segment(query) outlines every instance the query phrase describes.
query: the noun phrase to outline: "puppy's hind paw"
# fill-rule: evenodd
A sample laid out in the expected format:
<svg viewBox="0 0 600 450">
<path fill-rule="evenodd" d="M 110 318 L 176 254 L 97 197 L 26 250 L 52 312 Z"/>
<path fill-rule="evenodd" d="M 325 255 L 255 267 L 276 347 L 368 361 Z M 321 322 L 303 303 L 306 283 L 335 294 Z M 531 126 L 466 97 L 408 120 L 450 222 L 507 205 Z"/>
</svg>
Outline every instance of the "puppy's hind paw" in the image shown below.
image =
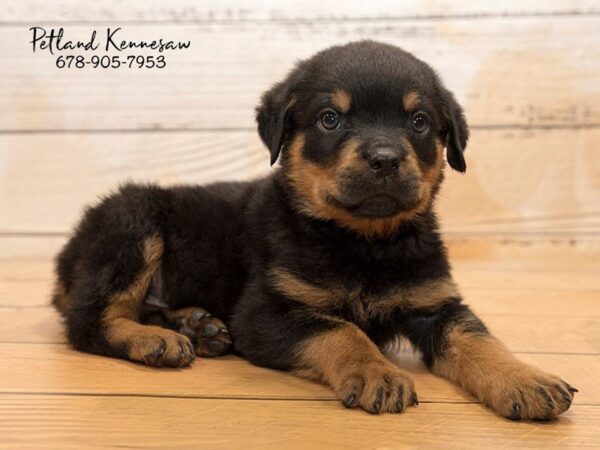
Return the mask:
<svg viewBox="0 0 600 450">
<path fill-rule="evenodd" d="M 189 314 L 181 318 L 179 322 L 179 332 L 189 337 L 194 345 L 196 355 L 204 357 L 212 357 L 224 355 L 229 352 L 232 344 L 227 327 L 220 319 L 211 316 L 211 314 L 200 308 L 190 308 Z"/>
</svg>

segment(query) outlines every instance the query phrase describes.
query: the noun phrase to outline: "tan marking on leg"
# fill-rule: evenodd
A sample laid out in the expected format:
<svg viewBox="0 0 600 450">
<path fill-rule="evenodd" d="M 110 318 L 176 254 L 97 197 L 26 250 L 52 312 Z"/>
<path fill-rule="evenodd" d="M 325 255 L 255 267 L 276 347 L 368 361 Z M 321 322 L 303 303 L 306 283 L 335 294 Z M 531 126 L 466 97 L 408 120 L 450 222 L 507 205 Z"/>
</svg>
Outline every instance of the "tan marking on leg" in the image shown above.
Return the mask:
<svg viewBox="0 0 600 450">
<path fill-rule="evenodd" d="M 466 332 L 462 326 L 456 326 L 447 332 L 447 345 L 442 356 L 433 362 L 432 372 L 454 382 L 472 394 L 479 400 L 500 414 L 507 417 L 529 419 L 543 419 L 553 417 L 565 411 L 570 405 L 573 396 L 568 389 L 568 385 L 557 377 L 545 373 L 516 359 L 505 346 L 492 336 Z"/>
<path fill-rule="evenodd" d="M 333 385 L 339 384 L 339 379 L 344 377 L 343 372 L 350 370 L 356 366 L 373 360 L 380 361 L 384 358 L 380 351 L 368 337 L 354 325 L 348 324 L 337 327 L 333 330 L 324 332 L 308 340 L 303 346 L 299 353 L 299 368 L 309 368 L 319 373 L 322 380 Z"/>
<path fill-rule="evenodd" d="M 153 275 L 159 268 L 163 250 L 163 243 L 161 238 L 156 235 L 145 240 L 143 244 L 143 253 L 144 265 L 131 285 L 124 290 L 114 295 L 109 301 L 109 305 L 106 309 L 103 319 L 105 325 L 109 326 L 113 319 L 127 318 L 128 319 L 137 320 L 144 299 L 150 287 Z"/>
<path fill-rule="evenodd" d="M 413 380 L 385 358 L 371 340 L 355 326 L 349 323 L 345 323 L 332 330 L 323 332 L 307 340 L 298 351 L 298 364 L 294 371 L 297 375 L 328 384 L 347 406 L 359 406 L 368 411 L 376 413 L 383 412 L 399 412 L 416 401 Z"/>
<path fill-rule="evenodd" d="M 116 348 L 123 348 L 127 353 L 127 357 L 132 360 L 142 362 L 149 365 L 156 366 L 181 367 L 189 364 L 194 358 L 194 349 L 189 338 L 172 330 L 152 325 L 143 325 L 130 319 L 122 318 L 116 318 L 111 321 L 106 333 L 107 341 Z"/>
<path fill-rule="evenodd" d="M 181 366 L 189 364 L 193 358 L 193 349 L 188 338 L 176 332 L 156 326 L 139 324 L 140 312 L 143 306 L 143 302 L 150 288 L 153 276 L 160 266 L 163 249 L 163 241 L 157 235 L 146 239 L 143 243 L 143 253 L 144 265 L 131 285 L 111 298 L 102 318 L 106 341 L 116 349 L 124 349 L 132 360 L 144 362 L 151 365 Z"/>
<path fill-rule="evenodd" d="M 351 109 L 352 99 L 350 93 L 342 90 L 337 90 L 331 95 L 331 100 L 333 104 L 339 112 L 346 113 Z"/>
<path fill-rule="evenodd" d="M 409 112 L 413 110 L 419 105 L 421 100 L 420 97 L 419 93 L 415 91 L 412 91 L 404 95 L 403 100 L 403 106 L 405 110 L 405 111 Z"/>
</svg>

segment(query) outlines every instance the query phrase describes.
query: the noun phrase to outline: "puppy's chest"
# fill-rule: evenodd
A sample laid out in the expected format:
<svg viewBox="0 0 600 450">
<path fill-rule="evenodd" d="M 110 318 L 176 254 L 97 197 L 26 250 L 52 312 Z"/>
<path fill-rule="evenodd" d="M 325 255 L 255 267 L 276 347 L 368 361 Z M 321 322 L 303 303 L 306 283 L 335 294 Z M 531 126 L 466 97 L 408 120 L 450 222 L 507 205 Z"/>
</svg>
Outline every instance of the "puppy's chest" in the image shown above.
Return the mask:
<svg viewBox="0 0 600 450">
<path fill-rule="evenodd" d="M 286 297 L 303 304 L 309 308 L 319 310 L 320 312 L 342 317 L 358 324 L 365 324 L 383 314 L 388 314 L 390 310 L 400 307 L 403 299 L 401 289 L 389 287 L 375 290 L 366 279 L 337 279 L 319 280 L 309 279 L 285 270 L 276 270 L 271 272 L 271 283 L 275 290 Z"/>
<path fill-rule="evenodd" d="M 354 280 L 347 278 L 343 280 L 311 280 L 291 272 L 283 270 L 276 270 L 271 273 L 272 286 L 283 295 L 312 309 L 324 313 L 340 317 L 360 325 L 365 325 L 373 321 L 384 321 L 399 313 L 412 311 L 418 309 L 434 307 L 447 300 L 460 297 L 458 290 L 451 278 L 445 277 L 423 280 L 417 282 L 358 278 Z"/>
<path fill-rule="evenodd" d="M 357 283 L 352 287 L 325 287 L 332 293 L 330 303 L 322 306 L 323 312 L 339 316 L 364 328 L 374 322 L 384 322 L 401 313 L 407 313 L 411 305 L 419 301 L 411 291 L 410 287 L 400 285 L 381 288 L 374 288 L 367 283 Z"/>
<path fill-rule="evenodd" d="M 337 304 L 333 303 L 328 309 L 330 313 L 342 316 L 346 319 L 361 326 L 365 326 L 372 321 L 388 314 L 391 308 L 386 304 L 384 295 L 380 293 L 373 293 L 367 286 L 363 285 L 352 289 L 346 289 L 344 294 L 340 297 L 340 301 Z"/>
</svg>

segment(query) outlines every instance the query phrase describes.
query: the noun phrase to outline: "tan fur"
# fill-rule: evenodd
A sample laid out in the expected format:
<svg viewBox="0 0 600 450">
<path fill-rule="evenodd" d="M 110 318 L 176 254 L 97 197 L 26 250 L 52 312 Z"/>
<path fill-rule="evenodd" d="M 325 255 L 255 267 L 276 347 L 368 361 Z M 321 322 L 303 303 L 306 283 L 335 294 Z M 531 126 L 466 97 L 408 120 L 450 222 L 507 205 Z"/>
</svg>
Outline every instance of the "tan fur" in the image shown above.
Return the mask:
<svg viewBox="0 0 600 450">
<path fill-rule="evenodd" d="M 346 298 L 347 292 L 340 286 L 321 287 L 304 280 L 290 272 L 280 268 L 272 269 L 269 276 L 272 287 L 287 297 L 305 304 L 308 306 L 318 308 L 326 308 L 332 305 L 339 304 Z"/>
<path fill-rule="evenodd" d="M 330 171 L 334 177 L 336 177 L 342 174 L 346 171 L 361 168 L 364 163 L 363 159 L 358 150 L 361 143 L 356 138 L 351 138 L 345 142 L 340 152 L 334 167 L 332 167 Z"/>
<path fill-rule="evenodd" d="M 339 112 L 346 113 L 350 110 L 352 102 L 351 96 L 348 92 L 341 90 L 336 90 L 331 97 L 332 103 Z"/>
<path fill-rule="evenodd" d="M 143 252 L 144 266 L 141 270 L 132 284 L 126 289 L 113 296 L 109 301 L 109 305 L 106 309 L 103 317 L 103 321 L 105 325 L 109 326 L 114 319 L 124 318 L 137 320 L 142 303 L 150 287 L 152 281 L 152 277 L 159 267 L 163 249 L 163 243 L 161 238 L 156 235 L 145 240 L 143 244 Z"/>
<path fill-rule="evenodd" d="M 184 346 L 189 347 L 188 353 L 193 352 L 190 341 L 187 337 L 168 329 L 159 326 L 147 325 L 143 325 L 130 319 L 122 318 L 115 318 L 110 322 L 111 326 L 107 329 L 106 336 L 109 343 L 117 348 L 122 347 L 127 351 L 127 355 L 131 360 L 143 362 L 150 364 L 149 357 L 164 345 L 165 358 L 176 360 L 180 358 L 179 353 Z"/>
<path fill-rule="evenodd" d="M 55 284 L 54 289 L 52 295 L 52 302 L 55 307 L 64 315 L 68 313 L 70 306 L 71 302 L 69 297 L 63 284 L 59 280 Z"/>
<path fill-rule="evenodd" d="M 143 301 L 150 288 L 153 276 L 159 268 L 163 251 L 163 240 L 157 236 L 153 236 L 146 239 L 143 243 L 143 253 L 144 265 L 131 285 L 111 298 L 102 318 L 106 339 L 114 348 L 125 348 L 131 360 L 148 362 L 147 358 L 164 345 L 166 358 L 177 360 L 182 345 L 190 346 L 188 338 L 177 333 L 157 326 L 143 325 L 139 323 L 139 316 Z"/>
<path fill-rule="evenodd" d="M 551 395 L 556 395 L 555 386 L 561 386 L 566 394 L 567 386 L 558 378 L 547 374 L 518 360 L 493 336 L 465 332 L 463 326 L 456 326 L 447 333 L 447 346 L 442 357 L 435 361 L 432 370 L 435 374 L 445 377 L 471 393 L 478 399 L 502 415 L 509 416 L 513 413 L 513 402 L 517 401 L 522 405 L 521 418 L 539 418 L 555 416 L 569 407 L 561 395 L 553 398 L 554 410 L 548 408 L 548 403 L 540 393 L 540 387 L 544 386 Z"/>
<path fill-rule="evenodd" d="M 403 169 L 405 172 L 414 173 L 421 177 L 423 176 L 422 169 L 415 151 L 414 148 L 407 138 L 403 137 L 402 140 L 403 147 L 407 149 L 407 155 L 405 159 L 402 163 Z"/>
<path fill-rule="evenodd" d="M 372 361 L 382 361 L 384 357 L 372 341 L 354 325 L 349 323 L 338 327 L 333 330 L 322 333 L 308 340 L 298 352 L 299 361 L 298 368 L 303 370 L 310 369 L 314 378 L 332 385 L 337 385 L 346 372 L 356 369 L 356 365 L 366 365 Z"/>
<path fill-rule="evenodd" d="M 425 309 L 434 308 L 451 299 L 460 298 L 460 293 L 456 284 L 450 277 L 429 281 L 413 286 L 400 288 L 390 294 L 383 299 L 369 302 L 369 309 L 370 313 L 386 314 L 399 307 L 407 309 Z"/>
<path fill-rule="evenodd" d="M 405 111 L 409 112 L 415 109 L 420 103 L 421 99 L 420 100 L 420 96 L 416 91 L 412 91 L 408 93 L 403 97 L 403 106 L 405 110 Z"/>
<path fill-rule="evenodd" d="M 345 400 L 353 393 L 357 394 L 357 404 L 367 410 L 371 408 L 377 397 L 377 390 L 385 388 L 389 390 L 383 398 L 382 411 L 395 411 L 399 400 L 403 402 L 404 407 L 409 406 L 414 392 L 414 384 L 412 380 L 384 357 L 372 341 L 356 326 L 346 322 L 333 329 L 314 336 L 304 343 L 297 351 L 297 365 L 294 371 L 297 375 L 327 384 L 335 391 L 339 398 Z M 402 399 L 398 398 L 401 391 Z"/>
<path fill-rule="evenodd" d="M 305 139 L 304 134 L 300 133 L 293 140 L 288 149 L 289 161 L 286 174 L 296 192 L 300 200 L 300 210 L 306 214 L 319 219 L 333 220 L 341 226 L 355 231 L 367 237 L 384 236 L 392 235 L 398 228 L 402 222 L 413 218 L 424 211 L 429 204 L 431 197 L 431 190 L 425 183 L 421 183 L 422 193 L 420 202 L 415 208 L 409 211 L 403 211 L 391 217 L 385 218 L 365 218 L 357 217 L 344 209 L 334 205 L 327 201 L 328 197 L 336 197 L 337 191 L 337 176 L 345 170 L 358 164 L 360 156 L 356 150 L 359 144 L 356 140 L 352 139 L 348 141 L 333 164 L 327 167 L 320 166 L 304 159 L 302 155 Z M 420 170 L 414 154 L 403 163 L 412 170 Z"/>
<path fill-rule="evenodd" d="M 435 162 L 432 167 L 423 168 L 423 182 L 429 184 L 431 191 L 441 181 L 441 177 L 444 165 L 444 147 L 441 141 L 436 138 L 436 158 Z"/>
<path fill-rule="evenodd" d="M 361 292 L 358 287 L 351 290 L 345 289 L 341 284 L 329 283 L 325 286 L 320 286 L 302 279 L 289 271 L 281 268 L 275 268 L 271 270 L 269 278 L 272 286 L 279 292 L 290 298 L 302 303 L 312 308 L 323 309 L 338 307 L 343 303 L 353 303 L 353 311 L 366 320 L 372 315 L 389 313 L 396 308 L 415 309 L 424 309 L 436 307 L 449 299 L 461 297 L 457 286 L 450 277 L 433 280 L 413 286 L 400 288 L 382 298 L 366 295 L 361 296 Z"/>
</svg>

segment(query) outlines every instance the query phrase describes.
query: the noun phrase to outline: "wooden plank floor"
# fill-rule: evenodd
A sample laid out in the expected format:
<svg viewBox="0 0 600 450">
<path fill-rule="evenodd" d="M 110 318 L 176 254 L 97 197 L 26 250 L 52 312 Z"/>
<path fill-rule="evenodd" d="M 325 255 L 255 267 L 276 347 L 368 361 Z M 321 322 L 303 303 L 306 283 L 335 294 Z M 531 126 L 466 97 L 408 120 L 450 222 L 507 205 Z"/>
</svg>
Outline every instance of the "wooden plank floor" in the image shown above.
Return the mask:
<svg viewBox="0 0 600 450">
<path fill-rule="evenodd" d="M 0 128 L 0 448 L 160 447 L 165 448 L 395 448 L 600 447 L 600 219 L 599 200 L 600 91 L 598 87 L 600 44 L 598 0 L 506 0 L 502 2 L 424 2 L 417 0 L 344 1 L 343 6 L 315 0 L 284 2 L 277 0 L 172 0 L 165 2 L 106 0 L 22 0 L 0 3 Z M 450 248 L 456 278 L 467 301 L 495 333 L 521 359 L 564 377 L 580 390 L 571 409 L 553 423 L 514 423 L 497 417 L 450 384 L 429 374 L 411 352 L 389 356 L 415 378 L 421 404 L 402 415 L 374 416 L 344 409 L 327 388 L 283 373 L 254 367 L 236 357 L 196 361 L 191 369 L 157 370 L 123 361 L 78 353 L 67 346 L 58 316 L 48 305 L 53 258 L 85 205 L 126 179 L 166 184 L 252 178 L 268 172 L 267 154 L 256 133 L 253 113 L 261 92 L 282 77 L 296 61 L 330 45 L 365 37 L 400 45 L 434 66 L 465 109 L 472 132 L 468 152 L 469 176 L 449 172 L 438 203 L 444 233 L 452 237 Z M 122 38 L 134 40 L 164 38 L 192 42 L 189 50 L 169 54 L 167 70 L 57 70 L 54 54 L 31 50 L 31 26 L 64 28 L 65 39 L 88 39 L 92 30 L 121 27 Z"/>
<path fill-rule="evenodd" d="M 600 280 L 600 241 L 590 240 L 574 243 L 539 241 L 518 242 L 453 240 L 450 249 L 456 276 L 468 301 L 490 327 L 521 359 L 562 376 L 580 390 L 570 411 L 552 423 L 515 423 L 495 416 L 449 383 L 428 373 L 410 352 L 389 356 L 414 377 L 422 404 L 402 415 L 371 416 L 363 412 L 345 410 L 328 389 L 286 374 L 255 367 L 236 357 L 196 361 L 192 368 L 177 370 L 158 370 L 118 360 L 75 352 L 66 345 L 57 314 L 47 306 L 51 277 L 50 257 L 2 256 L 15 253 L 0 251 L 0 446 L 9 448 L 32 447 L 80 448 L 84 446 L 243 448 L 346 448 L 446 447 L 450 443 L 467 448 L 508 447 L 600 447 Z M 55 248 L 37 238 L 41 254 Z"/>
</svg>

